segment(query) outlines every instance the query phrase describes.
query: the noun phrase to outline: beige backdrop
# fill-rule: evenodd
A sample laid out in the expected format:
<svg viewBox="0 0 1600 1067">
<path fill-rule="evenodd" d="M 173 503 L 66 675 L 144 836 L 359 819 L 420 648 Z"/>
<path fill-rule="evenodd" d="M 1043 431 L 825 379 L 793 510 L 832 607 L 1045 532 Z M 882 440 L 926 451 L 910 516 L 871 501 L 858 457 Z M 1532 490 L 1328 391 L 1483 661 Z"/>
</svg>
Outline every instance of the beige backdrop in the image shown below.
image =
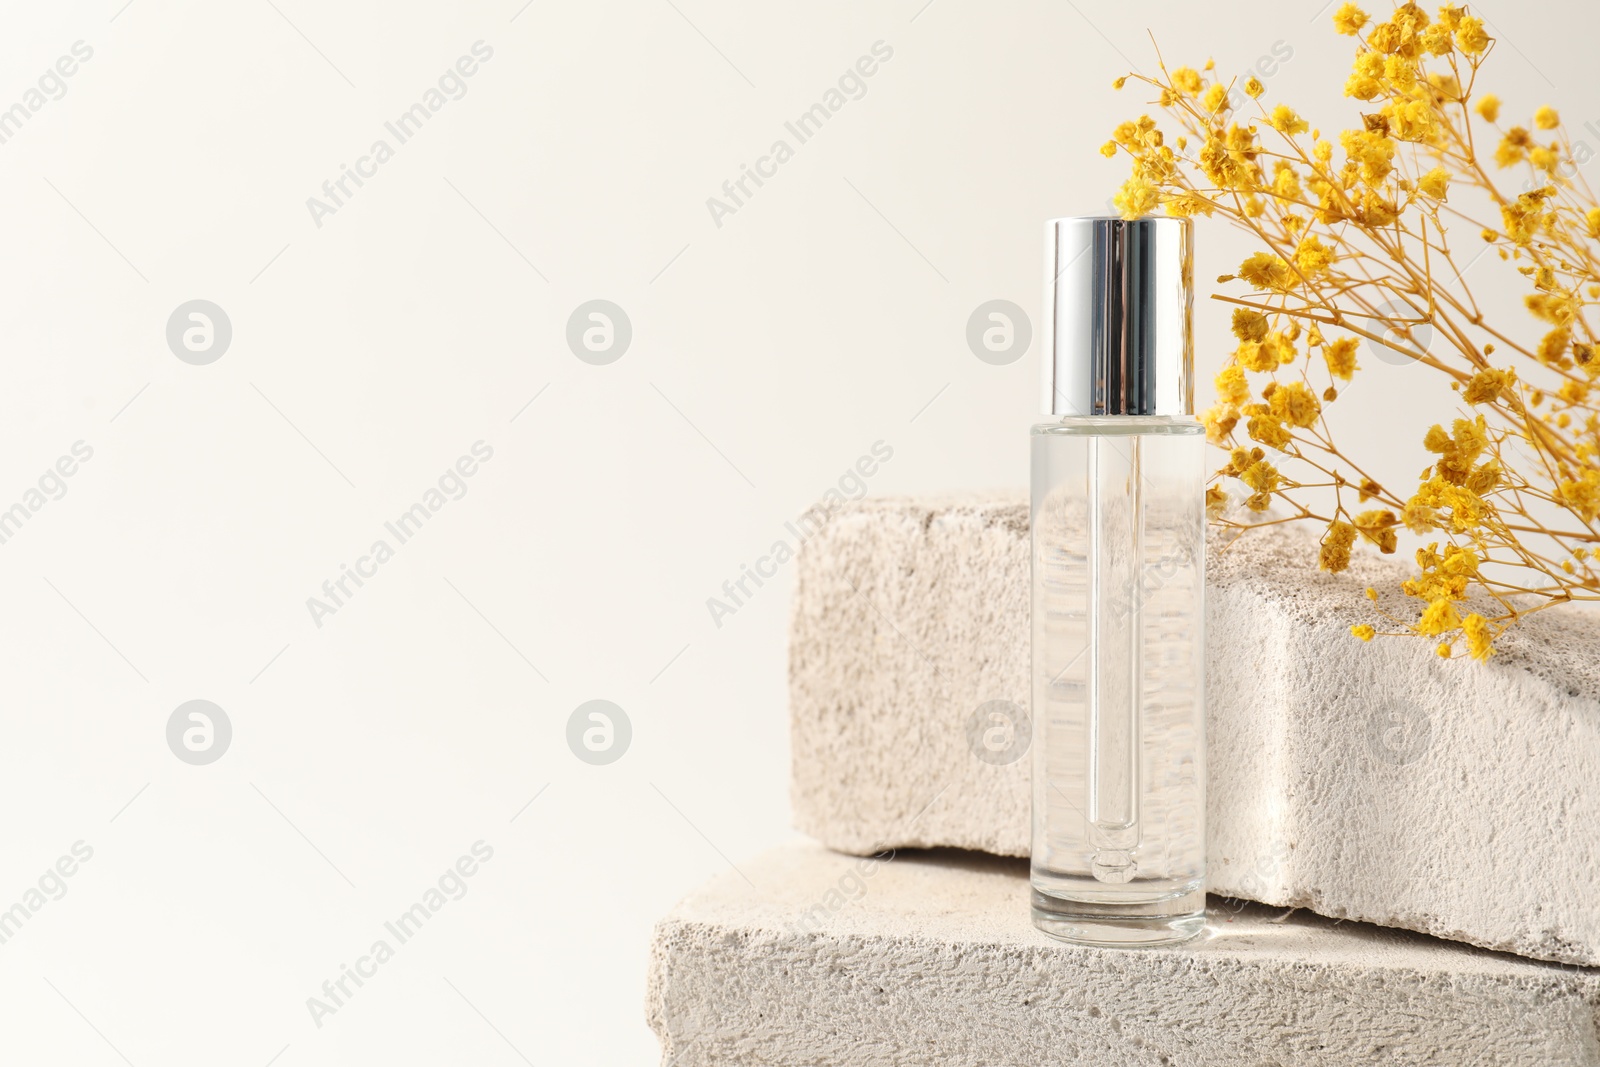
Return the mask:
<svg viewBox="0 0 1600 1067">
<path fill-rule="evenodd" d="M 1312 4 L 984 4 L 951 0 L 776 5 L 687 0 L 608 3 L 97 0 L 8 6 L 1 24 L 0 160 L 6 215 L 0 449 L 0 533 L 0 674 L 5 680 L 0 867 L 0 943 L 0 1060 L 94 1064 L 646 1063 L 657 1055 L 641 1016 L 651 921 L 704 878 L 788 836 L 784 634 L 793 568 L 773 554 L 795 517 L 824 495 L 1024 486 L 1038 352 L 995 366 L 968 348 L 968 317 L 994 299 L 1038 315 L 1041 220 L 1102 211 L 1122 172 L 1095 150 L 1142 96 L 1109 89 L 1115 75 L 1152 66 L 1151 29 L 1170 57 L 1242 72 L 1273 56 L 1267 86 L 1320 123 L 1352 120 L 1335 94 L 1352 50 Z M 1510 115 L 1552 102 L 1600 148 L 1591 6 L 1495 3 L 1480 11 L 1508 35 L 1491 68 Z M 1421 402 L 1406 368 L 1378 366 L 1348 392 L 1408 474 L 1424 460 L 1392 417 Z M 1201 279 L 1231 268 L 1245 247 L 1202 226 Z M 1224 352 L 1223 314 L 1206 303 L 1197 322 L 1207 372 Z M 608 765 L 578 758 L 606 745 L 606 722 L 572 714 L 591 699 L 617 705 Z M 427 918 L 402 941 L 385 926 L 420 903 Z M 626 313 L 606 319 L 568 319 L 594 299 Z M 1498 288 L 1500 264 L 1483 262 L 1481 292 Z"/>
</svg>

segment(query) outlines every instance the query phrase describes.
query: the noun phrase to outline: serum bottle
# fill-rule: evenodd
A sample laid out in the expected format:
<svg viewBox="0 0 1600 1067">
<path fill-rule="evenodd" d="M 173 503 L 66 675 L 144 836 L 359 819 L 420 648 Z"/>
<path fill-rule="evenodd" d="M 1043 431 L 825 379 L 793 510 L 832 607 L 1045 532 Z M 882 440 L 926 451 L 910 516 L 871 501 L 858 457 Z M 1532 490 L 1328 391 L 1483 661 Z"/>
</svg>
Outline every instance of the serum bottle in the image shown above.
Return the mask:
<svg viewBox="0 0 1600 1067">
<path fill-rule="evenodd" d="M 1044 344 L 1044 410 L 1052 420 L 1033 427 L 1031 439 L 1031 693 L 1033 722 L 1031 896 L 1034 925 L 1061 940 L 1104 946 L 1148 946 L 1179 943 L 1199 934 L 1205 926 L 1204 539 L 1205 431 L 1193 416 L 1192 227 L 1187 218 L 1065 218 L 1048 222 Z"/>
</svg>

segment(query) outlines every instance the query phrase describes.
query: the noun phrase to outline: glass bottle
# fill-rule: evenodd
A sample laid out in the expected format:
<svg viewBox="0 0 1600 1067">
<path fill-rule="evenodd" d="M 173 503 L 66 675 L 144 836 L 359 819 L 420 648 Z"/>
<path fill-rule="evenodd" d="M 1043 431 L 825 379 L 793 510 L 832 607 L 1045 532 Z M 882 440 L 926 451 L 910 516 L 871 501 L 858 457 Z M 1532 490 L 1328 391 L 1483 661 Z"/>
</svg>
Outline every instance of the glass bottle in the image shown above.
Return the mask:
<svg viewBox="0 0 1600 1067">
<path fill-rule="evenodd" d="M 1205 432 L 1193 416 L 1192 297 L 1192 227 L 1187 219 L 1068 218 L 1047 223 L 1047 277 L 1044 340 L 1046 411 L 1054 418 L 1032 430 L 1032 716 L 1033 724 L 1031 909 L 1036 926 L 1061 940 L 1107 946 L 1171 945 L 1198 935 L 1205 926 L 1204 537 Z"/>
</svg>

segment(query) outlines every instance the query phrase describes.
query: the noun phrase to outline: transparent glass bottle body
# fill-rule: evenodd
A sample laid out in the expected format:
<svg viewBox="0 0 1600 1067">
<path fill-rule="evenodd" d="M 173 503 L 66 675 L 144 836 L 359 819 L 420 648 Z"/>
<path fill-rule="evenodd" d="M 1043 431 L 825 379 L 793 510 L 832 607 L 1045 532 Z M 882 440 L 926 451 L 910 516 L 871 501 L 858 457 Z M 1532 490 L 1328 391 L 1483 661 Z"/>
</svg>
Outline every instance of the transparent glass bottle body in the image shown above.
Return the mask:
<svg viewBox="0 0 1600 1067">
<path fill-rule="evenodd" d="M 1158 416 L 1071 417 L 1033 427 L 1032 437 L 1032 687 L 1033 749 L 1032 900 L 1035 925 L 1063 940 L 1104 945 L 1159 945 L 1188 940 L 1204 928 L 1205 818 L 1204 653 L 1204 430 L 1193 418 Z"/>
</svg>

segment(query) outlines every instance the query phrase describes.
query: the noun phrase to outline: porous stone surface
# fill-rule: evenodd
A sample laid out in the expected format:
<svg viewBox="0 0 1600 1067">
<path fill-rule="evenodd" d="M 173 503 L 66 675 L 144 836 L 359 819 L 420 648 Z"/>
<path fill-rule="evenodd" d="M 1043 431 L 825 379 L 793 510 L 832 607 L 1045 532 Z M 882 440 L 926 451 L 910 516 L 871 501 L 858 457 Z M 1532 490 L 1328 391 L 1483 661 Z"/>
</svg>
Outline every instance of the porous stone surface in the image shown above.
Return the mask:
<svg viewBox="0 0 1600 1067">
<path fill-rule="evenodd" d="M 1503 637 L 1491 661 L 1441 660 L 1423 640 L 1351 638 L 1350 624 L 1381 621 L 1361 594 L 1364 587 L 1397 588 L 1400 564 L 1361 550 L 1348 573 L 1332 575 L 1315 571 L 1315 534 L 1291 527 L 1266 527 L 1207 551 L 1208 886 L 1211 892 L 1412 930 L 1541 959 L 1600 966 L 1600 623 L 1594 614 L 1564 609 L 1537 614 Z M 792 797 L 796 827 L 834 848 L 863 855 L 888 848 L 946 846 L 1025 856 L 1029 847 L 1029 759 L 1023 751 L 987 752 L 968 727 L 979 707 L 994 700 L 1029 707 L 1027 501 L 1013 496 L 951 499 L 870 499 L 841 510 L 800 552 L 791 629 Z M 1396 591 L 1391 608 L 1408 617 L 1416 608 Z"/>
<path fill-rule="evenodd" d="M 654 929 L 646 1009 L 669 1067 L 905 1067 L 925 1065 L 1132 1067 L 1343 1067 L 1378 1063 L 1448 1067 L 1592 1067 L 1600 1062 L 1600 975 L 1362 924 L 1339 923 L 1301 911 L 1285 917 L 1257 905 L 1213 906 L 1208 933 L 1183 946 L 1150 950 L 1093 949 L 1056 943 L 1034 930 L 1028 916 L 1026 863 L 972 853 L 904 853 L 878 860 L 851 858 L 805 843 L 787 846 L 720 876 L 685 900 Z"/>
</svg>

